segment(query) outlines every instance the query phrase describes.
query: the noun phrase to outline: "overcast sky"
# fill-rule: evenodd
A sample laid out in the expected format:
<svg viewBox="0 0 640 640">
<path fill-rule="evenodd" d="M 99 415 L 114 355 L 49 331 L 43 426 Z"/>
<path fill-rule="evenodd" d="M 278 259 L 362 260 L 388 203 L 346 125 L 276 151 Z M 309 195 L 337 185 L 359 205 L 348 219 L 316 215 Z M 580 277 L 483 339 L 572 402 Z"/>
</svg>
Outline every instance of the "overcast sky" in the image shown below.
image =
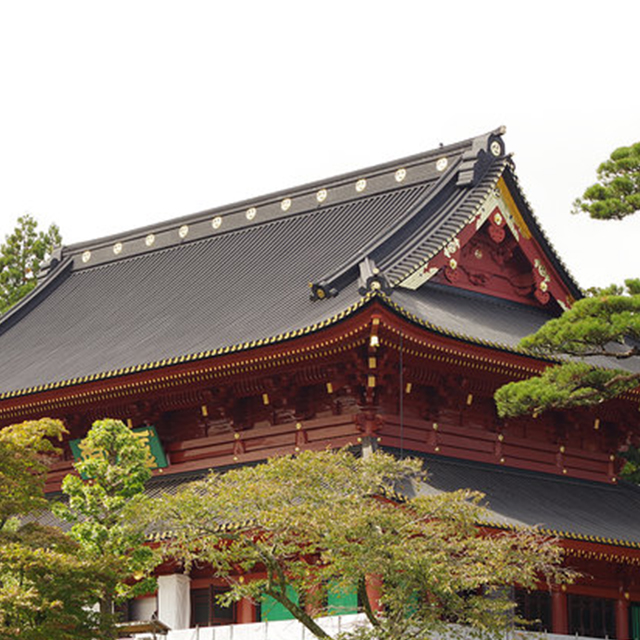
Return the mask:
<svg viewBox="0 0 640 640">
<path fill-rule="evenodd" d="M 529 2 L 467 1 L 378 2 L 353 0 L 312 2 L 262 2 L 6 0 L 0 3 L 0 238 L 8 234 L 18 216 L 28 211 L 44 225 L 57 222 L 66 245 L 119 232 L 430 149 L 507 125 L 506 148 L 513 153 L 522 186 L 553 244 L 581 285 L 603 284 L 639 273 L 640 216 L 621 223 L 602 223 L 570 215 L 571 201 L 595 180 L 595 167 L 616 147 L 640 140 L 640 87 L 638 43 L 640 4 L 637 0 L 599 2 L 562 0 Z"/>
</svg>

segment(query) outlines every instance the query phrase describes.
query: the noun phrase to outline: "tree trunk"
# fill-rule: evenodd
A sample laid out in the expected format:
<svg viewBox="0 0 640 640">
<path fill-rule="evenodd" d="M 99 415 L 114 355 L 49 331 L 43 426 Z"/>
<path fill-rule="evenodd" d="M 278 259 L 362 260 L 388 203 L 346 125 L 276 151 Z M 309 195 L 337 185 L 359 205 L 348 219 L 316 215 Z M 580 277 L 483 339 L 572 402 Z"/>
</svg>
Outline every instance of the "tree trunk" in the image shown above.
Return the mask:
<svg viewBox="0 0 640 640">
<path fill-rule="evenodd" d="M 114 623 L 114 605 L 112 595 L 109 594 L 102 598 L 99 603 L 100 623 L 100 639 L 109 640 L 115 639 L 117 635 Z"/>
</svg>

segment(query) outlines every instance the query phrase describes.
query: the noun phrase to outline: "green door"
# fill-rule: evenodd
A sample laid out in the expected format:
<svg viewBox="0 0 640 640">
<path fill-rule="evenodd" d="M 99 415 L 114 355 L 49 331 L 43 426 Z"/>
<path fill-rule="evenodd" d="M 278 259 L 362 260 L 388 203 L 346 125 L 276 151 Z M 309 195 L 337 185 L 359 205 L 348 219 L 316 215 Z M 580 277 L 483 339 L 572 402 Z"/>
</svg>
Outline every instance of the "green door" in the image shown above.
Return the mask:
<svg viewBox="0 0 640 640">
<path fill-rule="evenodd" d="M 630 607 L 630 630 L 631 640 L 640 640 L 640 604 L 636 603 L 632 603 Z"/>
</svg>

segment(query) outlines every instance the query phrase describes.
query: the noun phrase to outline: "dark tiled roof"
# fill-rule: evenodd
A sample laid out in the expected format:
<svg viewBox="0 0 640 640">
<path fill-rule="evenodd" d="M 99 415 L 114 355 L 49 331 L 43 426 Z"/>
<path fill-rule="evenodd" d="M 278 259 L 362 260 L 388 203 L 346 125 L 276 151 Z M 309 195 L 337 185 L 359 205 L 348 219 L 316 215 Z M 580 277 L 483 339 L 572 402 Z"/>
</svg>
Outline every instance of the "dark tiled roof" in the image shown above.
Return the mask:
<svg viewBox="0 0 640 640">
<path fill-rule="evenodd" d="M 448 491 L 469 488 L 485 493 L 485 502 L 489 509 L 487 524 L 512 527 L 522 525 L 539 526 L 542 530 L 561 537 L 628 546 L 640 547 L 640 487 L 629 483 L 607 484 L 536 472 L 434 456 L 424 455 L 425 465 L 429 475 L 426 490 Z"/>
<path fill-rule="evenodd" d="M 465 338 L 470 338 L 496 347 L 514 349 L 522 338 L 534 332 L 551 317 L 548 311 L 509 301 L 433 283 L 428 283 L 414 291 L 399 288 L 393 291 L 392 302 L 405 312 L 422 319 L 450 335 Z"/>
<path fill-rule="evenodd" d="M 394 290 L 391 299 L 387 302 L 401 313 L 425 326 L 445 335 L 507 351 L 519 351 L 518 344 L 521 339 L 533 333 L 553 316 L 546 310 L 485 295 L 433 283 L 427 283 L 414 291 L 399 288 Z M 609 357 L 598 356 L 589 358 L 589 362 L 595 366 L 640 372 L 640 363 L 631 358 L 616 361 Z M 611 351 L 624 348 L 611 344 Z"/>
<path fill-rule="evenodd" d="M 426 493 L 464 489 L 477 490 L 485 495 L 484 503 L 488 510 L 486 518 L 481 524 L 502 528 L 516 528 L 523 525 L 536 526 L 544 533 L 564 538 L 621 546 L 640 548 L 640 487 L 629 483 L 607 484 L 512 468 L 423 454 L 428 476 L 427 482 L 417 491 Z M 153 499 L 165 494 L 174 494 L 189 482 L 203 478 L 208 471 L 201 471 L 194 473 L 156 476 L 147 485 L 146 493 Z M 30 517 L 43 525 L 58 526 L 66 530 L 70 528 L 69 524 L 60 521 L 49 512 Z M 406 486 L 401 489 L 405 497 L 415 495 L 414 490 Z M 164 534 L 156 532 L 155 537 L 161 539 Z"/>
<path fill-rule="evenodd" d="M 363 303 L 362 290 L 358 290 L 359 265 L 366 256 L 377 262 L 391 286 L 445 243 L 467 223 L 510 162 L 504 155 L 499 130 L 464 142 L 339 177 L 103 239 L 64 248 L 55 257 L 36 290 L 0 320 L 0 398 L 117 373 L 152 363 L 157 367 L 183 357 L 200 357 L 228 347 L 243 348 L 253 341 L 284 339 L 345 316 Z M 515 330 L 501 335 L 495 329 L 487 338 L 479 320 L 455 316 L 444 296 L 428 301 L 425 293 L 393 289 L 392 301 L 433 323 L 442 322 L 445 329 L 453 328 L 470 339 L 488 339 L 497 344 L 515 345 L 515 337 L 542 322 L 543 315 L 531 309 L 514 315 Z M 316 293 L 326 282 L 329 295 L 322 300 L 310 300 L 309 287 L 314 282 Z M 545 243 L 543 249 L 552 256 L 554 251 Z"/>
</svg>

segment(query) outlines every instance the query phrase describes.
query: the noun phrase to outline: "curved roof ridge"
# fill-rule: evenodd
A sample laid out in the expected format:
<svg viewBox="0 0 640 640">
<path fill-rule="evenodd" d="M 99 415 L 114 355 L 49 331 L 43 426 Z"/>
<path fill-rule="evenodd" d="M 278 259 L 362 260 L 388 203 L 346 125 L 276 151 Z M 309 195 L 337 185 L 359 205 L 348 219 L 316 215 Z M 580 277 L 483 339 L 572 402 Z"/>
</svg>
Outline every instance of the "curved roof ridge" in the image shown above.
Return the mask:
<svg viewBox="0 0 640 640">
<path fill-rule="evenodd" d="M 22 315 L 32 303 L 36 299 L 42 296 L 51 289 L 53 285 L 59 282 L 63 274 L 69 272 L 74 260 L 68 257 L 53 265 L 47 268 L 46 276 L 39 280 L 36 286 L 26 295 L 0 316 L 0 335 L 19 320 Z"/>
<path fill-rule="evenodd" d="M 328 178 L 314 181 L 237 201 L 197 212 L 167 219 L 161 222 L 139 227 L 123 232 L 76 243 L 63 247 L 65 254 L 79 254 L 118 242 L 123 242 L 136 238 L 143 238 L 150 233 L 160 233 L 183 226 L 206 222 L 213 217 L 245 212 L 247 208 L 263 206 L 270 204 L 279 204 L 283 198 L 298 198 L 305 195 L 314 195 L 318 189 L 334 188 L 361 178 L 375 176 L 395 170 L 399 167 L 409 167 L 419 165 L 442 156 L 449 156 L 463 153 L 478 145 L 478 141 L 486 140 L 491 136 L 502 135 L 505 130 L 503 126 L 492 131 L 468 139 L 382 163 L 336 175 Z"/>
<path fill-rule="evenodd" d="M 403 250 L 386 257 L 381 266 L 389 275 L 393 284 L 398 284 L 424 265 L 445 247 L 476 215 L 489 191 L 494 188 L 506 165 L 508 159 L 504 158 L 492 164 L 483 176 L 480 182 L 470 190 L 456 192 L 451 199 L 442 203 L 439 211 L 423 227 L 420 232 L 408 245 L 403 245 Z"/>
<path fill-rule="evenodd" d="M 458 173 L 458 169 L 462 161 L 461 158 L 457 158 L 449 169 L 445 171 L 436 182 L 419 200 L 409 207 L 398 223 L 391 228 L 385 228 L 372 239 L 368 244 L 361 248 L 345 262 L 315 282 L 311 286 L 313 299 L 320 299 L 330 296 L 337 295 L 341 281 L 350 281 L 354 278 L 349 276 L 350 272 L 353 276 L 359 264 L 364 258 L 372 255 L 386 243 L 399 236 L 408 224 L 418 216 L 425 206 L 425 201 L 432 202 L 448 185 L 452 184 Z"/>
<path fill-rule="evenodd" d="M 374 278 L 366 280 L 369 285 L 375 281 L 377 286 L 387 288 L 386 274 L 378 276 L 380 269 L 385 271 L 409 260 L 415 260 L 413 254 L 425 241 L 431 239 L 440 228 L 450 222 L 455 228 L 440 240 L 440 249 L 448 242 L 459 229 L 471 219 L 481 204 L 487 190 L 495 185 L 504 167 L 504 145 L 501 136 L 505 129 L 500 129 L 474 138 L 471 143 L 450 165 L 446 158 L 438 162 L 438 171 L 442 171 L 425 198 L 408 209 L 392 228 L 385 228 L 345 262 L 311 285 L 311 299 L 321 299 L 337 295 L 342 285 L 351 280 L 359 263 L 365 258 L 370 259 Z M 472 203 L 471 213 L 467 215 L 467 209 L 464 205 L 469 199 Z M 407 275 L 395 278 L 395 284 Z M 414 270 L 419 267 L 419 263 L 414 266 Z"/>
</svg>

